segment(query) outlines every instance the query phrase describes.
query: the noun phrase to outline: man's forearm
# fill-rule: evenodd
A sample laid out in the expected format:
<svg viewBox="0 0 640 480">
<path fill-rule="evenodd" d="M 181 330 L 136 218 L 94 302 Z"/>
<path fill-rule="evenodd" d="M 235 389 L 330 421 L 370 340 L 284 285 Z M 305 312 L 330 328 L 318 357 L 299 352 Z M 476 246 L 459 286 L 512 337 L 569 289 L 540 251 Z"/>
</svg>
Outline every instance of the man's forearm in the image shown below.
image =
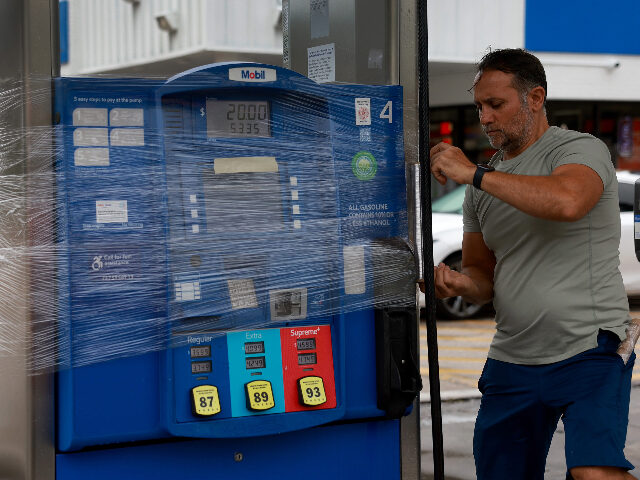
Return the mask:
<svg viewBox="0 0 640 480">
<path fill-rule="evenodd" d="M 574 179 L 561 176 L 536 176 L 518 175 L 495 171 L 484 175 L 482 182 L 482 190 L 524 212 L 535 217 L 551 220 L 562 221 L 575 221 L 585 216 L 594 205 L 584 202 L 584 185 Z"/>
<path fill-rule="evenodd" d="M 472 267 L 462 268 L 462 273 L 469 277 L 471 279 L 471 283 L 465 292 L 461 295 L 464 300 L 477 304 L 483 304 L 487 303 L 493 299 L 493 279 L 488 278 L 485 272 L 478 268 Z"/>
</svg>

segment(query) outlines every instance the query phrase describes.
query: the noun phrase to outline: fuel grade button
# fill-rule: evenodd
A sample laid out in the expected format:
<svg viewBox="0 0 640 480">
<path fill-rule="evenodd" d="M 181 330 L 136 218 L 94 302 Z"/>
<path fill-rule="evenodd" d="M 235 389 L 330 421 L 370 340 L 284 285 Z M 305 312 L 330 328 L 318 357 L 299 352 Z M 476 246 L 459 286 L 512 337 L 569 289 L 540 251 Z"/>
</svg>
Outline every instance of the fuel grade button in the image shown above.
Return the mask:
<svg viewBox="0 0 640 480">
<path fill-rule="evenodd" d="M 192 407 L 194 415 L 201 417 L 207 417 L 212 416 L 220 412 L 221 409 L 217 387 L 210 385 L 200 385 L 192 389 Z"/>
<path fill-rule="evenodd" d="M 269 410 L 275 406 L 273 395 L 271 382 L 264 380 L 256 380 L 246 384 L 245 387 L 247 409 L 251 411 L 256 411 L 256 412 Z"/>
<path fill-rule="evenodd" d="M 324 404 L 327 400 L 322 377 L 314 376 L 306 376 L 298 380 L 298 391 L 300 403 L 307 406 L 316 406 Z"/>
</svg>

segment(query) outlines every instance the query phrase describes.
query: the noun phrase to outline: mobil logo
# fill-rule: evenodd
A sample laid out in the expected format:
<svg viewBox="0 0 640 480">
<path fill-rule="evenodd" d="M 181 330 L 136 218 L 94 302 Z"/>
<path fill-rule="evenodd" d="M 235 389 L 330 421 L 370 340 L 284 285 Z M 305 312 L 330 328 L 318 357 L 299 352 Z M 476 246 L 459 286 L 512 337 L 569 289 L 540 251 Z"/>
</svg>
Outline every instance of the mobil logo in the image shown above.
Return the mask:
<svg viewBox="0 0 640 480">
<path fill-rule="evenodd" d="M 276 70 L 275 69 L 259 67 L 237 67 L 229 69 L 229 79 L 234 81 L 249 82 L 271 82 L 277 80 Z"/>
<path fill-rule="evenodd" d="M 261 80 L 265 79 L 266 75 L 265 71 L 263 70 L 257 70 L 253 71 L 249 70 L 242 70 L 241 75 L 242 79 L 250 79 Z"/>
</svg>

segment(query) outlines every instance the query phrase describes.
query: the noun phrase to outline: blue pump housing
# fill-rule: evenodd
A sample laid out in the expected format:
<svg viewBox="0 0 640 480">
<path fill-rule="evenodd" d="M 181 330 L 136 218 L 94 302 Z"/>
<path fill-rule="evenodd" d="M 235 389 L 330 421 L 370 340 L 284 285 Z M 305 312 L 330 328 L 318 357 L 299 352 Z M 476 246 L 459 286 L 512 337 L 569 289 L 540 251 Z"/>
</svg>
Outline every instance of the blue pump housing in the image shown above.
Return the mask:
<svg viewBox="0 0 640 480">
<path fill-rule="evenodd" d="M 296 73 L 268 65 L 239 63 L 207 65 L 166 80 L 65 78 L 56 80 L 58 212 L 59 260 L 59 366 L 56 397 L 58 468 L 59 478 L 122 478 L 140 472 L 159 478 L 176 478 L 172 470 L 185 461 L 184 473 L 209 468 L 239 477 L 239 465 L 227 461 L 239 447 L 260 457 L 283 461 L 286 450 L 317 437 L 305 460 L 288 459 L 291 468 L 307 468 L 311 461 L 319 474 L 330 469 L 326 462 L 339 442 L 370 442 L 370 452 L 395 450 L 387 478 L 399 478 L 399 420 L 386 420 L 377 405 L 374 312 L 380 303 L 400 303 L 407 299 L 379 297 L 375 286 L 407 272 L 374 271 L 375 240 L 407 237 L 401 86 L 319 85 Z M 317 352 L 317 361 L 333 372 L 324 382 L 336 405 L 292 411 L 286 378 L 291 360 L 283 340 L 290 330 L 304 327 L 330 329 L 330 348 Z M 241 390 L 251 379 L 269 380 L 275 406 L 264 411 L 254 409 Z M 221 410 L 210 418 L 198 415 L 192 389 L 201 384 L 216 385 Z M 245 338 L 259 335 L 256 350 L 248 353 Z M 214 449 L 218 454 L 198 455 L 199 449 Z M 129 474 L 113 466 L 126 461 Z"/>
</svg>

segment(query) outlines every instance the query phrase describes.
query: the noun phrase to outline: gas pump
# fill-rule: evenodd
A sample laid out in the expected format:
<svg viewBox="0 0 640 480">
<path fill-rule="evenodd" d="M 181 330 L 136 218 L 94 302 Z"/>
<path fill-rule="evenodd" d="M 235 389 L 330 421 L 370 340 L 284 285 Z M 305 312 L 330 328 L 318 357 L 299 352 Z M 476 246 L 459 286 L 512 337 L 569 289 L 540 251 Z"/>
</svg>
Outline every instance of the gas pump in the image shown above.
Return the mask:
<svg viewBox="0 0 640 480">
<path fill-rule="evenodd" d="M 402 88 L 397 86 L 319 85 L 290 70 L 261 64 L 214 64 L 191 70 L 165 81 L 73 78 L 55 80 L 56 135 L 59 146 L 56 162 L 58 229 L 58 300 L 60 369 L 57 374 L 56 476 L 61 479 L 176 478 L 211 476 L 218 478 L 328 478 L 401 478 L 400 418 L 409 411 L 421 384 L 416 352 L 415 261 L 407 243 L 408 229 L 402 119 Z"/>
</svg>

